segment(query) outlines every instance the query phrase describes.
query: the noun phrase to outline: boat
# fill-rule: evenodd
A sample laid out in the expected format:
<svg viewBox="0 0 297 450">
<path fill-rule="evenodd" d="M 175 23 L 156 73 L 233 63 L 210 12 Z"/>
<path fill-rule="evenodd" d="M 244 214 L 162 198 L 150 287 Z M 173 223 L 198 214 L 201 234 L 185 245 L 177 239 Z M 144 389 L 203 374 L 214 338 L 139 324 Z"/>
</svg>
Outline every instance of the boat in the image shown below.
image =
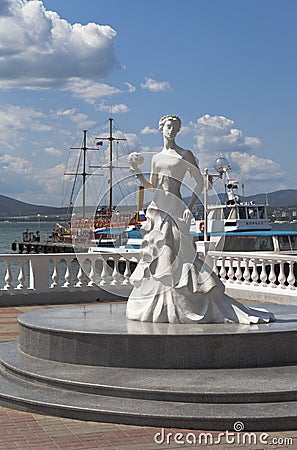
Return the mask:
<svg viewBox="0 0 297 450">
<path fill-rule="evenodd" d="M 244 201 L 238 193 L 238 181 L 231 178 L 231 167 L 225 158 L 219 157 L 214 163 L 219 175 L 209 175 L 206 169 L 205 174 L 205 186 L 209 186 L 208 180 L 222 180 L 226 188 L 225 199 L 222 203 L 210 204 L 207 191 L 204 192 L 204 202 L 203 209 L 204 217 L 200 218 L 197 213 L 192 219 L 190 232 L 198 253 L 203 258 L 209 250 L 215 250 L 232 253 L 236 252 L 249 252 L 257 254 L 271 252 L 290 254 L 297 254 L 297 231 L 281 230 L 276 230 L 268 217 L 268 204 L 260 204 Z M 97 241 L 89 248 L 89 252 L 94 253 L 106 252 L 133 253 L 140 251 L 142 239 L 141 232 L 141 212 L 136 224 L 112 229 L 107 227 L 97 230 Z M 143 205 L 143 191 L 138 211 Z"/>
<path fill-rule="evenodd" d="M 118 206 L 114 206 L 114 169 L 124 169 L 128 170 L 131 166 L 119 166 L 113 153 L 113 145 L 114 141 L 125 141 L 126 138 L 119 137 L 114 135 L 113 119 L 109 117 L 109 132 L 107 136 L 96 138 L 97 144 L 102 145 L 104 140 L 108 141 L 109 145 L 108 152 L 109 158 L 107 164 L 89 166 L 93 168 L 107 169 L 109 171 L 108 184 L 108 205 L 98 205 L 91 208 L 87 206 L 87 198 L 86 187 L 89 175 L 102 175 L 87 172 L 87 152 L 98 148 L 87 147 L 87 131 L 84 129 L 83 144 L 81 147 L 71 147 L 80 151 L 83 155 L 79 158 L 82 162 L 82 167 L 74 173 L 69 173 L 66 175 L 75 175 L 75 181 L 78 175 L 82 176 L 82 188 L 79 207 L 75 208 L 80 214 L 72 214 L 71 223 L 71 230 L 72 240 L 74 247 L 79 247 L 83 244 L 87 248 L 89 253 L 110 252 L 139 250 L 142 237 L 139 230 L 142 224 L 146 219 L 143 207 L 144 190 L 143 186 L 139 186 L 137 206 L 129 208 L 125 211 L 119 211 Z"/>
<path fill-rule="evenodd" d="M 243 200 L 237 192 L 239 182 L 231 179 L 229 172 L 231 168 L 229 164 L 224 164 L 225 170 L 224 169 L 226 192 L 226 201 L 218 205 L 207 205 L 207 220 L 195 220 L 191 226 L 190 231 L 195 241 L 198 253 L 204 254 L 209 250 L 217 250 L 225 252 L 252 252 L 258 255 L 262 252 L 273 252 L 291 254 L 297 254 L 297 231 L 284 229 L 280 230 L 276 229 L 268 217 L 267 204 L 257 204 Z M 218 158 L 218 160 L 225 158 Z"/>
</svg>

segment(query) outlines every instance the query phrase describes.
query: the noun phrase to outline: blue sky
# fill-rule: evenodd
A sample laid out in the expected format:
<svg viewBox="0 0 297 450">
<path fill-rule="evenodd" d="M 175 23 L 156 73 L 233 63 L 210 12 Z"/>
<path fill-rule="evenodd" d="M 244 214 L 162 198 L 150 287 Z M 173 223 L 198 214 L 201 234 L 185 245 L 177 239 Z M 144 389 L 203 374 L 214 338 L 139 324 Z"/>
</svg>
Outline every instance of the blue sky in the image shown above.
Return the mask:
<svg viewBox="0 0 297 450">
<path fill-rule="evenodd" d="M 191 149 L 199 159 L 201 168 L 213 166 L 213 161 L 222 154 L 230 160 L 235 178 L 245 181 L 245 193 L 270 192 L 285 188 L 296 188 L 297 94 L 297 4 L 295 0 L 200 0 L 168 1 L 114 0 L 110 2 L 98 0 L 46 0 L 42 1 L 0 0 L 0 193 L 31 203 L 57 205 L 66 204 L 67 181 L 63 175 L 69 158 L 69 147 L 78 145 L 83 129 L 91 130 L 95 135 L 112 110 L 115 121 L 126 134 L 129 151 L 157 151 L 163 142 L 157 128 L 158 120 L 163 114 L 172 113 L 181 116 L 183 126 L 178 138 L 179 145 Z"/>
</svg>

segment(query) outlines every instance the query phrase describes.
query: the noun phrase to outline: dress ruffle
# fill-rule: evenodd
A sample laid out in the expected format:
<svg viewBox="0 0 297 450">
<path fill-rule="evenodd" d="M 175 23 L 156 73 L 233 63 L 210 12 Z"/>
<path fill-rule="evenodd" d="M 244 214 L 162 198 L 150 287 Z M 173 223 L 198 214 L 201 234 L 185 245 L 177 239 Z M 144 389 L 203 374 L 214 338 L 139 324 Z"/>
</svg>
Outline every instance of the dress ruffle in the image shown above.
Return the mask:
<svg viewBox="0 0 297 450">
<path fill-rule="evenodd" d="M 127 318 L 133 320 L 154 322 L 185 323 L 223 323 L 227 322 L 248 324 L 269 322 L 275 320 L 273 314 L 261 309 L 253 309 L 245 306 L 225 294 L 223 284 L 217 276 L 206 263 L 199 258 L 189 233 L 189 226 L 183 218 L 185 207 L 180 199 L 173 199 L 161 190 L 159 190 L 146 212 L 147 219 L 141 229 L 143 238 L 141 258 L 130 279 L 133 288 L 127 303 Z"/>
</svg>

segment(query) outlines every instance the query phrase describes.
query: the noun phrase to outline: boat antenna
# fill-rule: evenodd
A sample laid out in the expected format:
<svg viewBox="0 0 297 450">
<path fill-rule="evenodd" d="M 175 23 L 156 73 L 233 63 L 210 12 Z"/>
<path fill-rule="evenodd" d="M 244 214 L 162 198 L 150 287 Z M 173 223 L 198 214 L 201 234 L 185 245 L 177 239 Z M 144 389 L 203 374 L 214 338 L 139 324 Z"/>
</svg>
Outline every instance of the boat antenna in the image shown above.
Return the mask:
<svg viewBox="0 0 297 450">
<path fill-rule="evenodd" d="M 242 181 L 242 195 L 245 202 L 245 186 L 243 180 Z"/>
</svg>

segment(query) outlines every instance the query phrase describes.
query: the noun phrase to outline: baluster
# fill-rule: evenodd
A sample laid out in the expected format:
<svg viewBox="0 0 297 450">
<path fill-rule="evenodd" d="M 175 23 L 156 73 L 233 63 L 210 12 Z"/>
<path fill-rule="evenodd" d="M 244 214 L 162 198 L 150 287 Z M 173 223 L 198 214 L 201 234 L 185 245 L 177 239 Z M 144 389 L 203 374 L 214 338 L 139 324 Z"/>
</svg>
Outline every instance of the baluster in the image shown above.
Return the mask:
<svg viewBox="0 0 297 450">
<path fill-rule="evenodd" d="M 20 269 L 18 277 L 18 280 L 19 284 L 17 285 L 17 289 L 21 290 L 26 288 L 26 283 L 25 285 L 26 278 L 24 268 L 24 264 L 25 264 L 22 259 L 20 262 Z"/>
<path fill-rule="evenodd" d="M 114 259 L 114 268 L 112 274 L 112 278 L 111 285 L 117 285 L 119 281 L 120 277 L 121 278 L 118 267 L 119 263 L 119 256 L 114 256 L 113 261 Z"/>
<path fill-rule="evenodd" d="M 221 262 L 221 269 L 219 275 L 221 279 L 226 280 L 226 272 L 227 274 L 225 264 L 226 258 L 227 257 L 223 256 Z"/>
<path fill-rule="evenodd" d="M 55 260 L 53 260 L 53 266 L 54 264 L 53 273 L 51 279 L 52 279 L 51 288 L 54 288 L 59 285 L 58 284 L 59 277 L 57 267 L 57 261 Z"/>
<path fill-rule="evenodd" d="M 273 260 L 271 260 L 270 269 L 270 273 L 268 279 L 270 283 L 273 288 L 277 287 L 276 283 L 275 283 L 277 276 L 276 278 L 275 267 L 275 261 Z"/>
<path fill-rule="evenodd" d="M 209 266 L 212 267 L 213 272 L 217 275 L 219 275 L 219 270 L 217 264 L 217 260 L 219 259 L 215 256 L 211 255 L 210 257 L 212 261 L 212 264 Z"/>
<path fill-rule="evenodd" d="M 68 288 L 70 286 L 71 282 L 71 273 L 70 266 L 71 262 L 70 261 L 66 261 L 67 268 L 66 269 L 65 276 L 64 274 L 65 281 L 63 285 L 63 287 Z"/>
<path fill-rule="evenodd" d="M 257 266 L 258 260 L 257 258 L 253 258 L 252 260 L 251 258 L 252 266 L 252 272 L 251 277 L 254 285 L 259 285 L 258 280 L 258 275 Z"/>
<path fill-rule="evenodd" d="M 90 261 L 91 267 L 89 275 L 89 279 L 88 286 L 91 287 L 95 285 L 96 285 L 95 278 L 96 274 L 95 267 L 95 260 L 91 260 L 93 261 Z"/>
<path fill-rule="evenodd" d="M 124 279 L 122 283 L 124 285 L 129 285 L 130 283 L 131 270 L 130 269 L 130 262 L 127 258 L 126 260 L 126 264 L 124 274 Z"/>
<path fill-rule="evenodd" d="M 286 288 L 285 281 L 286 283 L 286 278 L 284 268 L 284 261 L 280 261 L 280 271 L 278 279 L 279 283 L 281 288 L 284 289 Z"/>
<path fill-rule="evenodd" d="M 241 265 L 242 259 L 243 258 L 239 257 L 237 262 L 237 266 L 235 275 L 237 283 L 241 284 L 242 282 L 242 274 Z"/>
<path fill-rule="evenodd" d="M 266 265 L 266 261 L 263 257 L 261 267 L 261 271 L 260 275 L 261 285 L 266 287 L 267 285 L 267 278 Z"/>
<path fill-rule="evenodd" d="M 7 264 L 7 268 L 4 280 L 5 280 L 5 283 L 4 290 L 9 290 L 13 289 L 12 282 L 11 264 L 10 260 L 5 263 Z"/>
<path fill-rule="evenodd" d="M 100 277 L 101 279 L 99 285 L 101 286 L 105 286 L 107 283 L 109 275 L 108 271 L 108 267 L 107 263 L 103 258 L 102 261 L 102 269 Z"/>
<path fill-rule="evenodd" d="M 78 287 L 79 288 L 83 286 L 84 278 L 84 271 L 83 271 L 81 266 L 79 266 L 79 270 L 77 276 L 77 280 L 78 280 L 76 284 L 75 283 L 75 287 Z"/>
<path fill-rule="evenodd" d="M 250 284 L 251 274 L 250 275 L 249 264 L 249 258 L 245 257 L 243 261 L 244 261 L 244 270 L 243 277 L 245 281 L 244 283 L 246 284 Z"/>
<path fill-rule="evenodd" d="M 296 289 L 295 284 L 294 266 L 294 262 L 290 260 L 289 262 L 288 260 L 289 268 L 289 273 L 287 279 L 288 284 L 289 282 L 290 289 Z"/>
<path fill-rule="evenodd" d="M 233 257 L 230 257 L 229 260 L 229 266 L 228 275 L 229 281 L 233 283 L 234 282 L 234 278 L 235 274 L 233 266 Z"/>
</svg>

